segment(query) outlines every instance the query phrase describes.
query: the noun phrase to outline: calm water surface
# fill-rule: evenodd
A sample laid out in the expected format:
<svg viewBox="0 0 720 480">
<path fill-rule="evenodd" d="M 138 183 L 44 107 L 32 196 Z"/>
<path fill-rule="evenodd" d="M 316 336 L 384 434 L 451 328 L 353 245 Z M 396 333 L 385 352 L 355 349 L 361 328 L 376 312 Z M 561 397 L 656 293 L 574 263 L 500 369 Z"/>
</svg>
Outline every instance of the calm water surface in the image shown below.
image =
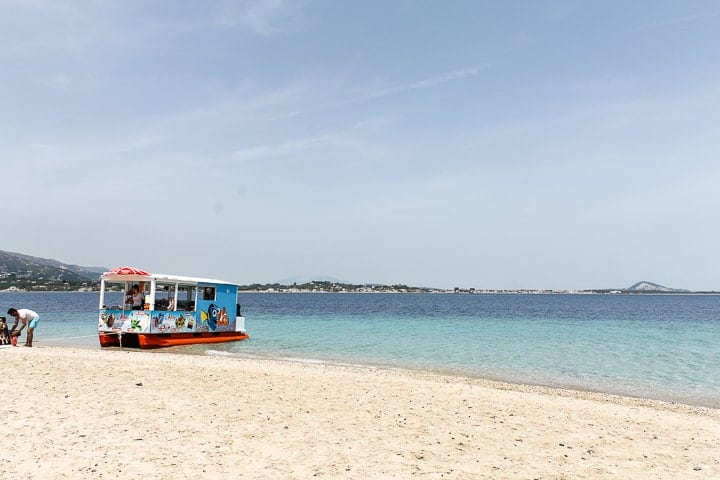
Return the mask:
<svg viewBox="0 0 720 480">
<path fill-rule="evenodd" d="M 720 407 L 720 295 L 498 295 L 412 294 L 264 294 L 254 293 L 241 295 L 250 341 L 174 348 L 170 351 L 197 354 L 285 358 L 293 360 L 359 364 L 430 370 L 509 381 L 589 390 Z M 0 292 L 0 307 L 4 313 L 10 306 L 32 308 L 42 316 L 36 335 L 38 345 L 63 345 L 99 349 L 96 334 L 98 293 L 17 293 Z"/>
</svg>

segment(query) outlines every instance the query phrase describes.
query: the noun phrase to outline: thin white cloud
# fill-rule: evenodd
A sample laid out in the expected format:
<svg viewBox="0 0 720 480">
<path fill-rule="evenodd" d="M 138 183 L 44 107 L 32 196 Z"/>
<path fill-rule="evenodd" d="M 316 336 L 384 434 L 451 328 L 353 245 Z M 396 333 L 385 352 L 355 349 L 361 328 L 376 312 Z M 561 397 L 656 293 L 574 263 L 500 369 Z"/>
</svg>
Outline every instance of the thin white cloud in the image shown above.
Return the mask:
<svg viewBox="0 0 720 480">
<path fill-rule="evenodd" d="M 247 0 L 242 2 L 232 1 L 226 1 L 221 4 L 219 11 L 220 16 L 219 22 L 222 26 L 231 27 L 241 27 L 256 35 L 269 36 L 298 31 L 306 22 L 304 11 L 305 2 L 294 0 Z"/>
<path fill-rule="evenodd" d="M 366 101 L 374 100 L 388 96 L 401 94 L 410 91 L 430 88 L 439 86 L 443 84 L 476 76 L 483 70 L 490 67 L 488 65 L 456 70 L 412 82 L 398 84 L 383 88 L 375 89 L 348 97 L 340 100 L 319 105 L 313 108 L 292 111 L 273 117 L 273 120 L 290 118 L 309 113 L 313 113 L 341 107 Z"/>
<path fill-rule="evenodd" d="M 15 56 L 25 56 L 45 51 L 80 53 L 89 49 L 126 48 L 139 48 L 148 43 L 152 44 L 159 37 L 220 28 L 237 28 L 254 35 L 269 36 L 299 31 L 307 24 L 304 0 L 211 0 L 195 15 L 187 15 L 182 8 L 165 16 L 146 15 L 147 6 L 145 2 L 129 0 L 125 2 L 100 2 L 89 0 L 62 1 L 38 0 L 0 0 L 0 28 L 0 42 L 0 52 Z M 16 19 L 11 23 L 6 23 L 8 19 Z"/>
<path fill-rule="evenodd" d="M 605 98 L 601 101 L 575 105 L 571 108 L 554 115 L 545 115 L 527 116 L 521 120 L 508 123 L 497 123 L 492 126 L 472 131 L 470 145 L 476 146 L 501 139 L 518 138 L 533 132 L 541 137 L 549 130 L 567 131 L 576 127 L 591 126 L 591 131 L 597 132 L 603 129 L 626 131 L 631 128 L 643 128 L 665 124 L 678 124 L 707 116 L 709 111 L 714 112 L 714 106 L 720 102 L 720 84 L 715 82 L 698 86 L 694 89 L 670 95 L 654 96 Z"/>
<path fill-rule="evenodd" d="M 7 167 L 14 166 L 17 172 L 23 172 L 40 173 L 44 176 L 50 177 L 57 174 L 59 178 L 85 168 L 97 169 L 116 162 L 118 158 L 127 158 L 129 163 L 135 158 L 145 158 L 145 152 L 163 143 L 166 139 L 155 132 L 139 131 L 123 135 L 118 134 L 111 138 L 91 141 L 76 138 L 68 139 L 62 143 L 33 143 L 13 151 L 13 160 Z"/>
<path fill-rule="evenodd" d="M 326 146 L 336 141 L 339 137 L 336 135 L 324 135 L 292 140 L 280 144 L 272 145 L 260 145 L 234 151 L 231 157 L 235 160 L 241 160 L 258 159 L 292 155 L 296 155 L 302 152 L 322 146 Z"/>
<path fill-rule="evenodd" d="M 20 58 L 32 58 L 36 55 L 49 54 L 56 58 L 69 54 L 74 59 L 87 59 L 89 54 L 96 53 L 103 55 L 103 58 L 111 58 L 118 49 L 130 49 L 145 48 L 162 29 L 164 20 L 149 16 L 147 20 L 137 11 L 141 6 L 136 7 L 130 2 L 115 2 L 84 0 L 49 1 L 39 0 L 24 1 L 0 0 L 0 19 L 14 18 L 13 22 L 7 23 L 4 28 L 0 28 L 0 53 Z"/>
<path fill-rule="evenodd" d="M 66 2 L 51 0 L 0 0 L 0 8 L 10 8 L 28 10 L 57 14 L 70 11 L 73 8 Z"/>
<path fill-rule="evenodd" d="M 673 18 L 661 21 L 639 26 L 633 29 L 633 31 L 638 31 L 662 28 L 675 25 L 699 21 L 720 16 L 720 11 L 716 11 L 710 12 L 696 14 Z"/>
<path fill-rule="evenodd" d="M 63 73 L 57 73 L 50 78 L 48 82 L 51 87 L 58 89 L 66 89 L 72 85 L 72 81 L 70 77 Z"/>
<path fill-rule="evenodd" d="M 467 78 L 477 76 L 481 70 L 489 66 L 476 67 L 452 71 L 417 81 L 393 86 L 375 91 L 369 93 L 349 101 L 354 101 L 379 98 L 394 94 L 397 94 L 409 91 L 434 87 L 450 82 Z"/>
</svg>

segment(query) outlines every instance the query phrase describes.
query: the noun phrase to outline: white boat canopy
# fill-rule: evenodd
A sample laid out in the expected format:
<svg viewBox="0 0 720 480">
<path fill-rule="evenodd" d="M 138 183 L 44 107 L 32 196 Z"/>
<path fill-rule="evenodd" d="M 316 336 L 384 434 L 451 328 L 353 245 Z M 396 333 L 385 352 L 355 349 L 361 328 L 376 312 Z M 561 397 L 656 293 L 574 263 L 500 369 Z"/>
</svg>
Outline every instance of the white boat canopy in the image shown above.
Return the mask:
<svg viewBox="0 0 720 480">
<path fill-rule="evenodd" d="M 124 266 L 125 267 L 118 267 L 102 274 L 100 278 L 104 281 L 109 282 L 134 282 L 154 280 L 164 282 L 175 282 L 185 284 L 212 284 L 237 285 L 235 283 L 221 280 L 206 278 L 150 273 L 136 268 Z"/>
</svg>

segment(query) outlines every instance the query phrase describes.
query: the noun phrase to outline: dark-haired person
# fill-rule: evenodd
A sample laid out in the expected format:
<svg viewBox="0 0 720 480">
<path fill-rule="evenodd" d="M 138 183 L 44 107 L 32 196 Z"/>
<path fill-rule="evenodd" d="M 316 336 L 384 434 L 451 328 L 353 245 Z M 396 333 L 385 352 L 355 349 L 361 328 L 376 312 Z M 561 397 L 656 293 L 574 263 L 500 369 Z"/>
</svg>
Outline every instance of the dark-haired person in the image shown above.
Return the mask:
<svg viewBox="0 0 720 480">
<path fill-rule="evenodd" d="M 128 300 L 132 305 L 132 310 L 143 310 L 144 306 L 145 298 L 138 284 L 132 285 L 132 287 L 128 296 Z"/>
<path fill-rule="evenodd" d="M 39 321 L 40 317 L 36 312 L 28 309 L 20 309 L 10 308 L 7 312 L 8 314 L 13 316 L 15 320 L 12 329 L 12 335 L 19 337 L 23 329 L 27 326 L 27 333 L 25 346 L 32 347 L 32 343 L 34 331 Z M 20 328 L 16 330 L 19 322 L 23 322 Z"/>
</svg>

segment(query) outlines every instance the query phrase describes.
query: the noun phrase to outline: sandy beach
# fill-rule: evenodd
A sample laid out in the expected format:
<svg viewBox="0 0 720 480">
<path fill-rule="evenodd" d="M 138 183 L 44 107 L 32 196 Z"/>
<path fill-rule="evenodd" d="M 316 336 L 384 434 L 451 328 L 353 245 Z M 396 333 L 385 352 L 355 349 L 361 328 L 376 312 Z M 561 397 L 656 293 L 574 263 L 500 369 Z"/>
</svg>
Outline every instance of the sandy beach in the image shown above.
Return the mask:
<svg viewBox="0 0 720 480">
<path fill-rule="evenodd" d="M 0 479 L 67 479 L 126 478 L 164 479 L 259 478 L 444 478 L 573 479 L 577 478 L 698 479 L 720 478 L 720 410 L 596 394 L 499 383 L 483 380 L 395 370 L 135 351 L 105 351 L 40 346 L 36 348 L 8 348 L 0 350 L 6 372 L 2 398 L 3 434 L 0 441 Z"/>
</svg>

